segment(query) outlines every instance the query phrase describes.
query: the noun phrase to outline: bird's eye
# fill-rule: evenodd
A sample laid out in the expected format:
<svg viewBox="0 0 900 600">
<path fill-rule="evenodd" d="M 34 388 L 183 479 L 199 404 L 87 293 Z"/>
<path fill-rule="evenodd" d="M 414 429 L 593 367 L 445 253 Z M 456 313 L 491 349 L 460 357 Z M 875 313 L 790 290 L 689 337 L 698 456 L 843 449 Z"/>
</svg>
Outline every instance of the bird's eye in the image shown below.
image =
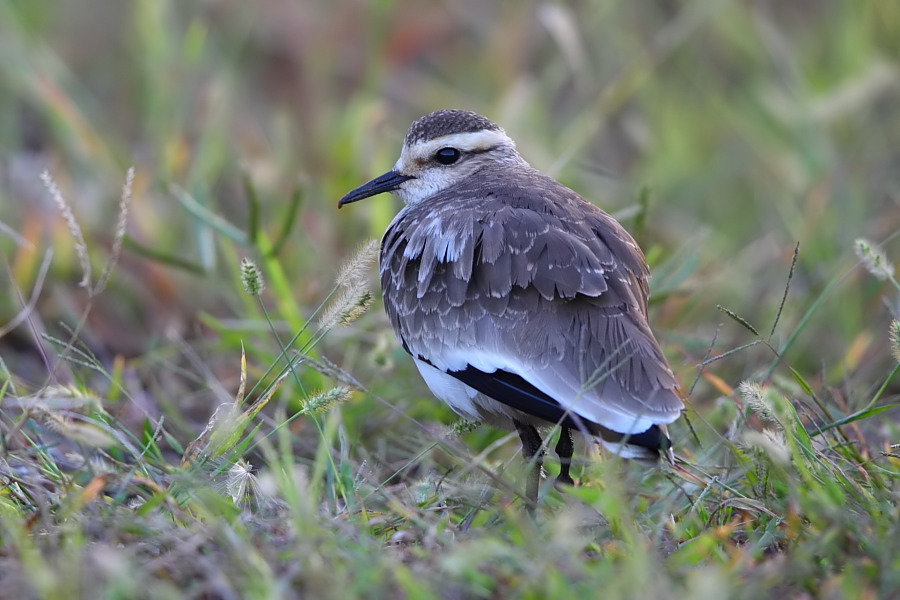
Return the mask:
<svg viewBox="0 0 900 600">
<path fill-rule="evenodd" d="M 461 155 L 460 151 L 458 149 L 450 147 L 440 148 L 435 154 L 434 158 L 437 162 L 443 165 L 450 165 L 456 162 L 460 159 Z"/>
</svg>

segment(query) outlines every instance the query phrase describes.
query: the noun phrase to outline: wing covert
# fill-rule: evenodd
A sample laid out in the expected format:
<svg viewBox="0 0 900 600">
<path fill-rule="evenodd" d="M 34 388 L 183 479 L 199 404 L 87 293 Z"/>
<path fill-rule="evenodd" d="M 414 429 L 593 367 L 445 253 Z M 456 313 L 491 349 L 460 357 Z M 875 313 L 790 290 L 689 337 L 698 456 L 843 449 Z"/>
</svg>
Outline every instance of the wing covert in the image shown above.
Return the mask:
<svg viewBox="0 0 900 600">
<path fill-rule="evenodd" d="M 411 353 L 445 372 L 464 372 L 470 365 L 485 373 L 501 370 L 513 374 L 581 416 L 621 432 L 624 422 L 668 423 L 676 418 L 682 405 L 674 390 L 676 382 L 646 321 L 649 274 L 644 257 L 629 234 L 614 219 L 567 189 L 551 200 L 532 196 L 500 202 L 503 192 L 482 189 L 447 189 L 422 205 L 406 206 L 391 224 L 382 243 L 381 272 L 386 311 L 397 334 Z"/>
</svg>

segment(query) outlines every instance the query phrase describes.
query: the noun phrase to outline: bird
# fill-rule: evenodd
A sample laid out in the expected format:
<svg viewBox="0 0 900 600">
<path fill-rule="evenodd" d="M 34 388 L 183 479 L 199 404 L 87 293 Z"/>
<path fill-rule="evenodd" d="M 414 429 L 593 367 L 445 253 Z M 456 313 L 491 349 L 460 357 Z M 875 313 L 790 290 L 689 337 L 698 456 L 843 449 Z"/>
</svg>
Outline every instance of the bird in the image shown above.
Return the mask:
<svg viewBox="0 0 900 600">
<path fill-rule="evenodd" d="M 559 483 L 572 485 L 573 430 L 626 458 L 655 463 L 663 456 L 674 465 L 672 445 L 666 426 L 677 420 L 683 408 L 677 381 L 648 323 L 649 269 L 642 250 L 622 225 L 596 205 L 527 163 L 503 129 L 483 115 L 463 110 L 438 110 L 416 120 L 407 131 L 398 160 L 390 171 L 350 191 L 339 200 L 338 208 L 389 191 L 405 202 L 382 236 L 379 265 L 384 307 L 393 330 L 432 393 L 464 418 L 518 432 L 527 469 L 524 500 L 531 509 L 537 505 L 545 446 L 539 428 L 561 427 L 555 451 L 560 461 Z"/>
</svg>

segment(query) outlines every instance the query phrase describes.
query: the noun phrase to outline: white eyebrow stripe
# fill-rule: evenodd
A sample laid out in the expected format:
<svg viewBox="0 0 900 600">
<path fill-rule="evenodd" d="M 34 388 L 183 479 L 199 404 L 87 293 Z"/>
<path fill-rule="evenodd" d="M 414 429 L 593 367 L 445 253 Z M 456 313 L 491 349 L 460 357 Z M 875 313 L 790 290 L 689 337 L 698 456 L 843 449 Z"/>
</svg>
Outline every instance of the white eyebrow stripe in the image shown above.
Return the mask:
<svg viewBox="0 0 900 600">
<path fill-rule="evenodd" d="M 429 157 L 442 148 L 449 147 L 455 148 L 465 152 L 474 152 L 486 150 L 500 145 L 504 145 L 514 148 L 514 143 L 502 130 L 484 130 L 474 132 L 456 133 L 439 137 L 428 141 L 414 144 L 412 148 L 404 148 L 404 152 L 411 150 L 419 157 Z"/>
</svg>

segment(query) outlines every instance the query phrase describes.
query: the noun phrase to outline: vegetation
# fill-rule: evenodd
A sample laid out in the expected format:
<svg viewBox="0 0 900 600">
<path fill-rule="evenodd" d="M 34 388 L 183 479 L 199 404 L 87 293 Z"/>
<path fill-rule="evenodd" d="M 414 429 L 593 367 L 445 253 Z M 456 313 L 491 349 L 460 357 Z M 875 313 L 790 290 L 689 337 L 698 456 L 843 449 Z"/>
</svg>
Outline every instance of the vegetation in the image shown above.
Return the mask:
<svg viewBox="0 0 900 600">
<path fill-rule="evenodd" d="M 900 598 L 900 473 L 898 387 L 900 285 L 893 273 L 900 219 L 900 6 L 887 0 L 771 2 L 732 1 L 447 3 L 102 1 L 58 2 L 11 0 L 0 4 L 0 444 L 0 596 L 47 598 L 431 597 Z M 377 239 L 399 206 L 386 196 L 337 212 L 340 195 L 391 166 L 408 123 L 424 113 L 449 106 L 477 110 L 504 126 L 525 157 L 615 215 L 639 238 L 653 270 L 651 321 L 683 386 L 688 410 L 671 431 L 680 463 L 674 469 L 649 469 L 596 453 L 576 467 L 577 488 L 554 490 L 552 460 L 540 507 L 533 518 L 521 508 L 515 436 L 460 421 L 430 394 L 386 327 L 373 272 Z"/>
</svg>

